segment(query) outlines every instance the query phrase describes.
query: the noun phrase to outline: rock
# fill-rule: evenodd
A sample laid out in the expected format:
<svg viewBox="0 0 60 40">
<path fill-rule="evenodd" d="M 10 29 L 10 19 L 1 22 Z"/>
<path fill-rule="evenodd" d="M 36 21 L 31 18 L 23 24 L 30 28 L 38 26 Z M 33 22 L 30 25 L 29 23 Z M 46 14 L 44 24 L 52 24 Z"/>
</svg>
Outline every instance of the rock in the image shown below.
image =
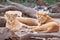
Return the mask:
<svg viewBox="0 0 60 40">
<path fill-rule="evenodd" d="M 0 18 L 0 27 L 5 27 L 6 24 L 6 20 L 4 18 Z"/>
<path fill-rule="evenodd" d="M 0 40 L 4 40 L 9 38 L 10 36 L 10 31 L 5 27 L 0 27 Z"/>
</svg>

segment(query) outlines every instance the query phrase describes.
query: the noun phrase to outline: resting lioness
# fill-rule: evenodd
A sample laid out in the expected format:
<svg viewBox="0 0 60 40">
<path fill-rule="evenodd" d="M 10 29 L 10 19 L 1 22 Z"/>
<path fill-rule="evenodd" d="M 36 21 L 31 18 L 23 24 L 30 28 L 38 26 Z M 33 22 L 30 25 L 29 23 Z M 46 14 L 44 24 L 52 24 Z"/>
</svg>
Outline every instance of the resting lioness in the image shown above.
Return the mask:
<svg viewBox="0 0 60 40">
<path fill-rule="evenodd" d="M 57 32 L 59 29 L 59 24 L 55 21 L 53 21 L 55 20 L 46 14 L 42 14 L 39 12 L 37 12 L 36 15 L 39 21 L 39 25 L 34 29 L 31 31 L 36 32 L 41 32 L 39 31 L 46 32 Z"/>
<path fill-rule="evenodd" d="M 25 27 L 29 26 L 27 25 L 26 25 L 18 21 L 17 18 L 18 15 L 16 14 L 10 14 L 6 13 L 5 15 L 6 21 L 6 27 L 12 31 L 17 32 L 15 31 L 19 31 L 22 27 L 26 26 Z"/>
</svg>

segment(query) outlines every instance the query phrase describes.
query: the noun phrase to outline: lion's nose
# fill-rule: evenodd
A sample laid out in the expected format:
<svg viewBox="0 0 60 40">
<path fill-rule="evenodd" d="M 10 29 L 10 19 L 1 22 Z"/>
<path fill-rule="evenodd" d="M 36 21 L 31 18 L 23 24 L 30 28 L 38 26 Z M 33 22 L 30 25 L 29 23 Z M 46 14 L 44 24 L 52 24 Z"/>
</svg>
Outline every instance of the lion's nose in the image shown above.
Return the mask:
<svg viewBox="0 0 60 40">
<path fill-rule="evenodd" d="M 9 20 L 12 22 L 12 19 Z"/>
</svg>

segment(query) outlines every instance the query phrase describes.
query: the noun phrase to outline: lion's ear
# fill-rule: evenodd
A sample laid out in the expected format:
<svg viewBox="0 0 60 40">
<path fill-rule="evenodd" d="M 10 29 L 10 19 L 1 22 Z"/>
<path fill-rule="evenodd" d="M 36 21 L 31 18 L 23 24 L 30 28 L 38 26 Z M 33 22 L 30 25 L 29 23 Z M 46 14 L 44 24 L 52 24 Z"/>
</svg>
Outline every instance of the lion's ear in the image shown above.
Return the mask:
<svg viewBox="0 0 60 40">
<path fill-rule="evenodd" d="M 44 16 L 46 17 L 48 14 L 45 13 Z"/>
<path fill-rule="evenodd" d="M 38 17 L 42 15 L 41 14 L 38 10 L 36 13 L 37 18 Z"/>
<path fill-rule="evenodd" d="M 19 15 L 15 14 L 14 13 L 14 17 L 17 17 Z"/>
<path fill-rule="evenodd" d="M 7 17 L 11 15 L 7 13 L 4 15 L 7 16 Z"/>
</svg>

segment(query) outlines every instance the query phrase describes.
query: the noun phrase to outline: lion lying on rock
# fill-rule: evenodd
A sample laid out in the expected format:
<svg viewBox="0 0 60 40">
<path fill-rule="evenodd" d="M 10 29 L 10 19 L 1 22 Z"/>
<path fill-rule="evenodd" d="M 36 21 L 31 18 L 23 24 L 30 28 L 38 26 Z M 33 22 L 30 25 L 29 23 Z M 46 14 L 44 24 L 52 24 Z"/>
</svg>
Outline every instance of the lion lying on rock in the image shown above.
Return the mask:
<svg viewBox="0 0 60 40">
<path fill-rule="evenodd" d="M 55 32 L 59 31 L 59 24 L 55 21 L 53 21 L 55 20 L 46 14 L 42 14 L 39 12 L 37 12 L 36 15 L 39 21 L 38 26 L 31 31 L 34 32 Z"/>
</svg>

